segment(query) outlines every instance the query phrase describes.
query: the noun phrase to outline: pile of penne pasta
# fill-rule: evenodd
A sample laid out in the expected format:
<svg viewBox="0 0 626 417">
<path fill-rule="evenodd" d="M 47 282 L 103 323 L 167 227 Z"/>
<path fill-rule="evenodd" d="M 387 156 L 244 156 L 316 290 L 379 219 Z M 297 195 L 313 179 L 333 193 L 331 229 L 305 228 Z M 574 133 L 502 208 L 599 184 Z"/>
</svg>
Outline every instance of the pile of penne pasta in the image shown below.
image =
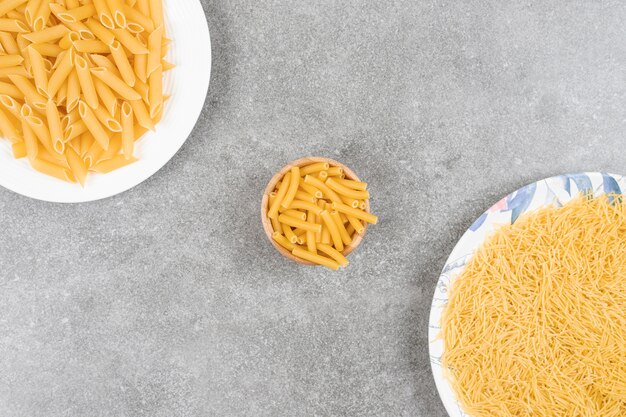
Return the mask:
<svg viewBox="0 0 626 417">
<path fill-rule="evenodd" d="M 163 73 L 174 66 L 163 60 L 167 53 L 169 41 L 165 36 L 162 0 L 0 0 L 0 129 L 4 137 L 12 142 L 13 155 L 17 158 L 27 157 L 34 169 L 63 180 L 84 185 L 89 172 L 106 173 L 136 161 L 133 155 L 135 141 L 160 121 L 164 105 L 163 86 Z"/>
<path fill-rule="evenodd" d="M 276 186 L 274 191 L 269 194 L 269 204 L 267 214 L 273 228 L 272 239 L 297 258 L 336 270 L 349 264 L 344 254 L 345 249 L 352 244 L 356 234 L 363 234 L 365 230 L 364 222 L 373 224 L 377 223 L 377 217 L 366 210 L 369 197 L 366 183 L 347 179 L 341 167 L 331 166 L 326 162 L 316 162 L 302 167 L 294 166 Z"/>
</svg>

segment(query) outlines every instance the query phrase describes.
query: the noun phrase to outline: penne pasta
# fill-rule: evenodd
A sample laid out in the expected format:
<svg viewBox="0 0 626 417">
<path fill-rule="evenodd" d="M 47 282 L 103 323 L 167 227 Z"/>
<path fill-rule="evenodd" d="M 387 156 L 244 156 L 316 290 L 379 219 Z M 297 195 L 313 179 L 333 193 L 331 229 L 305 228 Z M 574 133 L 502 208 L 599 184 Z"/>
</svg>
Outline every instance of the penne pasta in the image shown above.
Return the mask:
<svg viewBox="0 0 626 417">
<path fill-rule="evenodd" d="M 59 65 L 53 73 L 49 79 L 48 84 L 48 96 L 51 97 L 55 96 L 58 91 L 66 80 L 69 75 L 73 69 L 74 58 L 75 54 L 73 49 L 69 49 L 60 60 Z"/>
<path fill-rule="evenodd" d="M 3 136 L 10 140 L 12 143 L 16 143 L 22 140 L 16 127 L 7 114 L 2 110 L 0 110 L 0 131 L 2 132 Z"/>
<path fill-rule="evenodd" d="M 0 82 L 0 95 L 4 95 L 12 97 L 18 99 L 22 100 L 24 99 L 24 95 L 14 84 L 10 83 Z"/>
<path fill-rule="evenodd" d="M 112 132 L 122 132 L 122 127 L 119 121 L 114 117 L 108 113 L 104 107 L 100 106 L 93 111 L 99 121 L 105 128 Z"/>
<path fill-rule="evenodd" d="M 15 86 L 23 93 L 26 100 L 28 102 L 35 107 L 41 109 L 45 109 L 47 101 L 37 90 L 33 84 L 25 77 L 18 75 L 9 75 L 8 77 Z"/>
<path fill-rule="evenodd" d="M 66 107 L 66 111 L 69 113 L 76 109 L 77 106 L 80 99 L 80 95 L 81 89 L 80 82 L 77 71 L 75 70 L 70 72 L 67 81 L 67 90 Z"/>
<path fill-rule="evenodd" d="M 75 58 L 75 66 L 80 88 L 84 97 L 84 101 L 93 109 L 99 108 L 99 101 L 87 61 L 82 57 L 77 55 Z"/>
<path fill-rule="evenodd" d="M 28 47 L 33 49 L 43 56 L 54 57 L 58 57 L 63 50 L 64 49 L 56 44 L 46 43 L 42 43 L 40 44 L 32 44 Z"/>
<path fill-rule="evenodd" d="M 339 212 L 333 211 L 329 213 L 332 220 L 333 220 L 336 226 L 339 233 L 341 239 L 344 245 L 349 245 L 352 241 L 352 239 L 346 230 L 343 222 L 340 217 Z"/>
<path fill-rule="evenodd" d="M 100 21 L 91 18 L 86 20 L 85 24 L 88 28 L 95 36 L 97 38 L 107 45 L 111 45 L 115 38 L 114 34 L 108 29 L 100 23 Z"/>
<path fill-rule="evenodd" d="M 124 12 L 128 21 L 127 26 L 134 24 L 138 25 L 142 29 L 138 32 L 153 32 L 155 28 L 154 23 L 151 18 L 147 16 L 137 9 L 127 5 L 124 5 Z"/>
<path fill-rule="evenodd" d="M 325 226 L 328 230 L 334 246 L 337 250 L 342 251 L 344 250 L 344 245 L 340 234 L 336 224 L 333 220 L 330 214 L 327 210 L 323 210 L 320 214 Z"/>
<path fill-rule="evenodd" d="M 297 257 L 319 265 L 325 266 L 333 270 L 339 270 L 339 265 L 336 261 L 310 252 L 296 247 L 292 250 L 292 254 Z"/>
<path fill-rule="evenodd" d="M 85 164 L 83 160 L 77 152 L 72 148 L 72 147 L 68 147 L 65 151 L 66 160 L 69 167 L 74 177 L 79 183 L 83 188 L 85 185 L 88 173 L 88 169 Z"/>
<path fill-rule="evenodd" d="M 65 36 L 70 30 L 65 26 L 61 24 L 41 30 L 39 31 L 21 35 L 22 37 L 35 44 L 40 43 L 45 43 L 53 41 L 61 38 Z"/>
<path fill-rule="evenodd" d="M 127 21 L 123 6 L 122 0 L 106 0 L 111 14 L 114 22 L 118 27 L 123 28 L 127 27 Z"/>
<path fill-rule="evenodd" d="M 26 3 L 27 0 L 5 0 L 1 2 L 0 3 L 0 16 L 2 16 L 8 13 L 9 12 L 14 10 L 19 6 L 25 3 Z"/>
<path fill-rule="evenodd" d="M 108 148 L 110 139 L 102 126 L 91 109 L 84 101 L 80 100 L 78 106 L 80 116 L 95 139 L 102 148 L 105 152 Z"/>
<path fill-rule="evenodd" d="M 129 165 L 137 161 L 137 159 L 133 157 L 126 159 L 123 155 L 119 154 L 112 158 L 101 162 L 90 168 L 93 171 L 100 173 L 108 173 L 112 171 L 116 170 Z"/>
<path fill-rule="evenodd" d="M 319 243 L 317 246 L 317 250 L 329 256 L 330 257 L 341 266 L 344 267 L 348 266 L 349 262 L 345 256 L 340 252 L 327 244 Z"/>
<path fill-rule="evenodd" d="M 135 100 L 130 102 L 134 113 L 139 125 L 147 129 L 154 131 L 155 127 L 153 122 L 142 100 Z"/>
<path fill-rule="evenodd" d="M 134 119 L 132 107 L 128 102 L 124 102 L 121 107 L 122 147 L 122 152 L 126 159 L 130 159 L 133 155 L 134 141 Z"/>
<path fill-rule="evenodd" d="M 331 189 L 340 195 L 347 197 L 351 199 L 356 199 L 361 200 L 369 198 L 369 193 L 364 190 L 355 190 L 345 186 L 337 182 L 331 177 L 326 180 L 325 184 Z"/>
<path fill-rule="evenodd" d="M 61 122 L 58 110 L 55 101 L 49 100 L 46 106 L 46 116 L 48 123 L 48 128 L 50 132 L 50 137 L 52 142 L 52 146 L 55 151 L 60 154 L 64 153 L 65 148 L 65 144 L 64 135 L 61 126 Z"/>
<path fill-rule="evenodd" d="M 150 112 L 150 117 L 153 118 L 160 113 L 163 107 L 163 81 L 162 68 L 159 66 L 149 77 L 149 96 L 148 96 Z M 297 191 L 297 184 L 296 189 Z"/>
<path fill-rule="evenodd" d="M 51 12 L 50 5 L 50 1 L 43 0 L 40 4 L 33 18 L 32 28 L 36 31 L 40 31 L 45 28 L 49 19 Z"/>
<path fill-rule="evenodd" d="M 115 24 L 107 3 L 106 0 L 92 0 L 97 12 L 98 17 L 102 25 L 108 29 L 115 29 Z"/>
<path fill-rule="evenodd" d="M 78 40 L 73 42 L 73 45 L 77 52 L 93 54 L 109 53 L 109 47 L 104 43 L 98 40 Z"/>
<path fill-rule="evenodd" d="M 164 26 L 163 5 L 162 0 L 149 0 L 149 4 L 150 16 L 154 23 L 155 27 Z"/>
<path fill-rule="evenodd" d="M 112 44 L 109 46 L 110 50 L 112 56 L 123 81 L 131 87 L 134 87 L 136 79 L 133 69 L 120 43 L 114 40 Z"/>
<path fill-rule="evenodd" d="M 285 196 L 281 202 L 281 207 L 285 208 L 289 208 L 294 198 L 298 188 L 300 180 L 300 171 L 299 167 L 295 166 L 291 170 L 291 175 L 289 184 Z"/>
<path fill-rule="evenodd" d="M 160 26 L 152 32 L 148 38 L 148 51 L 149 49 L 147 64 L 146 75 L 149 77 L 152 73 L 158 69 L 161 64 L 161 44 L 163 36 L 163 28 L 164 27 Z"/>
<path fill-rule="evenodd" d="M 125 84 L 123 80 L 119 78 L 109 70 L 103 67 L 97 67 L 91 69 L 91 73 L 94 75 L 122 97 L 126 100 L 138 100 L 142 97 L 138 93 L 129 86 Z"/>
<path fill-rule="evenodd" d="M 136 37 L 125 29 L 118 28 L 112 30 L 117 40 L 127 49 L 133 54 L 137 55 L 140 54 L 148 54 L 149 52 L 148 48 Z"/>
<path fill-rule="evenodd" d="M 84 121 L 80 120 L 68 126 L 64 132 L 64 141 L 67 142 L 71 141 L 76 138 L 81 136 L 88 131 L 87 127 Z"/>
<path fill-rule="evenodd" d="M 8 67 L 17 66 L 21 64 L 24 60 L 24 58 L 20 55 L 14 54 L 16 55 L 4 55 L 0 56 L 0 67 L 4 68 Z"/>
<path fill-rule="evenodd" d="M 110 114 L 115 114 L 117 111 L 118 101 L 115 95 L 112 91 L 108 86 L 98 79 L 94 79 L 94 83 L 96 90 L 98 97 L 99 95 L 100 100 Z"/>
<path fill-rule="evenodd" d="M 47 175 L 52 176 L 65 181 L 70 182 L 77 182 L 71 171 L 67 168 L 61 165 L 56 164 L 39 158 L 35 158 L 31 163 L 32 167 L 36 170 Z"/>
</svg>

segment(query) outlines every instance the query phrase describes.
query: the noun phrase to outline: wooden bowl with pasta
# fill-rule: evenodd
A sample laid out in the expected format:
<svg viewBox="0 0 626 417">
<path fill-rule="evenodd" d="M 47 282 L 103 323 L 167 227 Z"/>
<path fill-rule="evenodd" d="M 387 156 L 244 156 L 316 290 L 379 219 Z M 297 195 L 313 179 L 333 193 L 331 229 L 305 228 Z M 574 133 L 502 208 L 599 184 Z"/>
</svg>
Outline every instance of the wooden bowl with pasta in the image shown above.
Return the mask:
<svg viewBox="0 0 626 417">
<path fill-rule="evenodd" d="M 261 219 L 266 236 L 279 253 L 289 259 L 304 265 L 323 265 L 334 269 L 338 266 L 347 266 L 345 257 L 355 250 L 362 241 L 369 223 L 376 223 L 377 219 L 370 211 L 369 193 L 365 191 L 367 187 L 350 168 L 334 160 L 321 157 L 305 157 L 292 162 L 283 167 L 269 182 L 263 194 L 261 205 Z M 334 239 L 325 242 L 320 240 L 321 225 L 319 230 L 294 237 L 290 227 L 286 227 L 294 240 L 299 239 L 291 245 L 284 238 L 287 233 L 285 226 L 278 223 L 278 218 L 283 219 L 286 212 L 296 213 L 296 217 L 301 216 L 302 223 L 306 222 L 307 217 L 317 218 L 318 223 L 325 224 L 320 218 L 323 214 L 318 211 L 316 217 L 309 208 L 315 209 L 315 205 L 321 205 L 324 215 L 330 211 L 338 220 L 341 216 L 343 243 L 336 244 Z M 297 201 L 302 205 L 293 204 L 303 211 L 290 210 L 293 207 L 280 207 L 280 218 L 277 213 L 269 215 L 274 201 L 283 181 L 289 181 L 293 172 L 298 172 L 302 169 L 300 185 L 294 201 L 311 199 L 307 202 Z M 351 190 L 357 196 L 367 197 L 360 200 L 356 199 L 352 200 L 340 197 L 345 204 L 335 203 L 328 200 L 326 192 L 322 193 L 304 183 L 312 176 L 310 180 L 327 190 L 317 177 L 326 180 L 331 179 L 332 184 L 341 189 L 337 183 L 356 185 L 360 191 Z M 326 260 L 314 259 L 318 253 L 313 245 L 312 252 L 303 253 L 299 256 L 294 255 L 293 250 L 311 248 L 305 237 L 310 237 L 317 233 L 317 249 L 324 251 L 320 255 L 329 256 L 330 266 Z M 314 172 L 309 172 L 317 167 L 321 169 Z M 300 228 L 293 226 L 296 234 Z M 336 180 L 328 178 L 328 172 Z M 323 231 L 329 235 L 333 232 Z M 347 206 L 351 203 L 352 210 Z M 314 225 L 314 219 L 309 221 Z M 327 192 L 334 194 L 331 189 Z M 334 265 L 333 260 L 339 263 Z"/>
</svg>

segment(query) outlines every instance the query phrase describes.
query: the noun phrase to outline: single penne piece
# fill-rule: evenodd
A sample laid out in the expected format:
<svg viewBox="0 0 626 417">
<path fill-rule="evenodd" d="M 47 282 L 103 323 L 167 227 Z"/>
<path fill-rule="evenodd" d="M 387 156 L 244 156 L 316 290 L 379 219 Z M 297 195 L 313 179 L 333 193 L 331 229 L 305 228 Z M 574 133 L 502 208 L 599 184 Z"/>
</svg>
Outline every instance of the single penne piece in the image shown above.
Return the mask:
<svg viewBox="0 0 626 417">
<path fill-rule="evenodd" d="M 155 130 L 155 126 L 146 108 L 146 107 L 141 99 L 137 100 L 130 101 L 131 106 L 132 106 L 135 117 L 140 125 L 145 128 L 153 131 Z"/>
<path fill-rule="evenodd" d="M 116 114 L 117 111 L 118 101 L 115 95 L 112 91 L 108 86 L 98 79 L 94 79 L 94 85 L 96 89 L 97 95 L 99 96 L 100 100 L 110 114 Z"/>
<path fill-rule="evenodd" d="M 306 241 L 308 250 L 313 253 L 317 253 L 316 236 L 317 232 L 307 231 L 306 234 Z M 307 211 L 307 222 L 309 223 L 316 224 L 316 215 L 314 211 Z M 321 234 L 321 229 L 320 232 Z"/>
<path fill-rule="evenodd" d="M 0 31 L 22 33 L 26 33 L 30 31 L 27 25 L 19 20 L 16 19 L 0 18 Z"/>
<path fill-rule="evenodd" d="M 153 118 L 162 111 L 163 105 L 163 80 L 162 69 L 160 65 L 149 77 L 149 101 L 150 117 Z M 297 191 L 297 183 L 295 186 Z"/>
<path fill-rule="evenodd" d="M 22 138 L 13 122 L 9 117 L 4 111 L 0 109 L 0 130 L 5 138 L 9 139 L 13 143 L 20 142 Z"/>
<path fill-rule="evenodd" d="M 4 55 L 0 56 L 0 67 L 4 68 L 6 67 L 17 66 L 21 64 L 24 60 L 24 58 L 20 55 L 16 54 L 14 55 Z"/>
<path fill-rule="evenodd" d="M 332 208 L 347 215 L 348 216 L 352 216 L 358 219 L 363 220 L 371 224 L 377 224 L 378 220 L 377 216 L 366 212 L 362 210 L 353 208 L 342 203 L 332 202 Z"/>
<path fill-rule="evenodd" d="M 66 143 L 80 136 L 89 130 L 83 120 L 80 120 L 67 127 L 67 128 L 64 132 L 64 140 Z"/>
<path fill-rule="evenodd" d="M 273 240 L 275 240 L 278 244 L 286 249 L 291 252 L 296 246 L 286 237 L 276 230 L 272 235 Z"/>
<path fill-rule="evenodd" d="M 317 173 L 320 171 L 325 171 L 329 169 L 330 167 L 329 163 L 323 162 L 317 162 L 319 163 L 315 163 L 302 167 L 301 170 L 301 176 L 305 176 L 311 174 Z"/>
<path fill-rule="evenodd" d="M 67 96 L 67 91 L 68 87 L 67 85 L 67 81 L 65 81 L 59 90 L 57 94 L 55 99 L 59 106 L 61 106 L 66 102 Z"/>
<path fill-rule="evenodd" d="M 110 115 L 106 109 L 102 106 L 98 106 L 94 111 L 94 113 L 102 125 L 106 128 L 112 132 L 122 132 L 122 127 L 120 123 L 114 116 Z"/>
<path fill-rule="evenodd" d="M 65 22 L 64 25 L 69 29 L 74 32 L 78 33 L 81 39 L 86 40 L 95 40 L 96 38 L 94 34 L 91 31 L 85 24 L 81 22 L 77 22 L 73 23 Z"/>
<path fill-rule="evenodd" d="M 33 84 L 25 77 L 17 75 L 9 75 L 8 77 L 19 90 L 23 93 L 26 100 L 28 102 L 32 105 L 40 109 L 45 109 L 47 101 L 37 90 Z"/>
<path fill-rule="evenodd" d="M 317 250 L 327 255 L 336 261 L 340 266 L 345 267 L 350 263 L 343 254 L 327 244 L 319 243 L 317 245 Z"/>
<path fill-rule="evenodd" d="M 53 148 L 57 153 L 62 154 L 65 148 L 64 143 L 65 143 L 63 131 L 61 127 L 61 122 L 60 117 L 57 106 L 54 101 L 48 100 L 46 107 L 46 116 L 51 139 Z"/>
<path fill-rule="evenodd" d="M 102 25 L 108 29 L 115 29 L 115 23 L 112 16 L 111 12 L 106 1 L 107 0 L 93 0 L 93 3 L 97 11 L 97 15 Z"/>
<path fill-rule="evenodd" d="M 15 66 L 17 67 L 12 67 L 0 68 L 0 78 L 6 78 L 10 76 L 11 75 L 16 75 L 21 76 L 27 78 L 31 77 L 31 76 L 28 72 L 25 67 L 21 66 Z"/>
<path fill-rule="evenodd" d="M 306 220 L 306 213 L 301 211 L 288 209 L 281 212 L 284 214 L 291 217 L 304 221 Z"/>
<path fill-rule="evenodd" d="M 152 32 L 148 38 L 148 46 L 149 54 L 148 52 L 147 71 L 148 78 L 152 73 L 158 69 L 161 64 L 161 44 L 164 30 L 161 25 Z"/>
<path fill-rule="evenodd" d="M 64 83 L 71 72 L 74 66 L 74 56 L 75 54 L 73 49 L 69 49 L 64 55 L 55 71 L 54 71 L 49 79 L 48 84 L 48 96 L 53 98 Z"/>
<path fill-rule="evenodd" d="M 94 166 L 90 168 L 93 171 L 100 173 L 108 173 L 112 171 L 116 170 L 129 165 L 137 161 L 137 159 L 133 157 L 126 159 L 123 155 L 119 154 L 110 159 L 100 162 Z"/>
<path fill-rule="evenodd" d="M 360 200 L 354 199 L 353 199 L 340 195 L 341 200 L 346 204 L 354 208 L 359 208 Z"/>
<path fill-rule="evenodd" d="M 78 154 L 72 147 L 68 146 L 65 151 L 66 160 L 69 167 L 74 176 L 83 188 L 84 188 L 88 173 L 88 170 L 82 158 Z"/>
<path fill-rule="evenodd" d="M 317 199 L 313 196 L 304 191 L 299 188 L 296 193 L 295 197 L 294 198 L 294 202 L 297 200 L 303 201 L 311 203 L 316 203 Z"/>
<path fill-rule="evenodd" d="M 342 177 L 344 174 L 343 168 L 334 166 L 333 167 L 329 167 L 329 168 L 327 171 L 329 177 Z"/>
<path fill-rule="evenodd" d="M 66 168 L 69 168 L 64 154 L 59 155 L 55 152 L 49 153 L 43 146 L 39 145 L 38 155 L 38 159 L 50 162 L 54 164 L 60 165 Z"/>
<path fill-rule="evenodd" d="M 281 206 L 284 208 L 289 208 L 294 198 L 298 188 L 300 180 L 300 169 L 297 165 L 291 168 L 291 175 L 288 188 L 284 198 L 281 202 Z"/>
<path fill-rule="evenodd" d="M 314 187 L 308 184 L 305 184 L 303 179 L 301 178 L 300 184 L 299 187 L 304 191 L 314 196 L 315 198 L 319 199 L 323 198 L 323 194 L 321 191 Z"/>
<path fill-rule="evenodd" d="M 18 99 L 22 100 L 24 99 L 24 95 L 23 94 L 15 85 L 10 83 L 0 82 L 0 95 L 4 95 L 12 97 Z"/>
<path fill-rule="evenodd" d="M 361 191 L 352 189 L 342 185 L 333 178 L 328 178 L 325 183 L 328 187 L 340 195 L 347 197 L 351 199 L 365 200 L 369 198 L 369 191 Z"/>
<path fill-rule="evenodd" d="M 278 220 L 276 219 L 270 219 L 272 226 L 273 231 L 278 232 L 276 233 L 282 234 L 283 232 L 282 226 Z"/>
<path fill-rule="evenodd" d="M 153 22 L 155 27 L 164 26 L 163 4 L 163 0 L 149 0 L 150 17 Z"/>
<path fill-rule="evenodd" d="M 136 79 L 136 82 L 134 88 L 137 92 L 141 95 L 142 99 L 146 105 L 149 105 L 149 86 L 138 79 Z"/>
<path fill-rule="evenodd" d="M 295 234 L 290 226 L 285 224 L 281 224 L 285 236 L 287 240 L 293 244 L 295 244 L 298 242 L 298 238 Z"/>
<path fill-rule="evenodd" d="M 364 182 L 346 179 L 342 179 L 334 178 L 334 181 L 343 186 L 354 190 L 362 191 L 366 191 L 368 186 L 368 184 Z"/>
<path fill-rule="evenodd" d="M 288 172 L 283 178 L 282 182 L 276 193 L 276 198 L 273 203 L 269 206 L 268 210 L 268 214 L 267 214 L 269 218 L 277 218 L 281 204 L 288 190 L 291 177 L 291 172 Z"/>
<path fill-rule="evenodd" d="M 122 152 L 124 156 L 128 159 L 132 158 L 133 153 L 135 137 L 134 136 L 134 119 L 132 107 L 128 102 L 124 102 L 121 107 L 122 142 Z"/>
<path fill-rule="evenodd" d="M 92 134 L 91 133 L 87 131 L 80 136 L 80 153 L 81 159 L 82 157 L 85 162 L 85 156 L 88 151 L 95 141 Z"/>
<path fill-rule="evenodd" d="M 80 81 L 78 77 L 77 71 L 72 71 L 68 77 L 67 82 L 67 88 L 66 111 L 69 113 L 73 111 L 77 106 L 80 99 L 80 92 L 81 90 L 80 85 Z"/>
<path fill-rule="evenodd" d="M 0 43 L 4 49 L 6 53 L 11 54 L 19 54 L 20 52 L 18 46 L 14 37 L 10 33 L 4 32 L 0 32 Z"/>
<path fill-rule="evenodd" d="M 315 232 L 321 229 L 321 226 L 317 224 L 310 224 L 305 221 L 289 216 L 285 214 L 280 214 L 277 219 L 284 225 L 288 225 L 292 227 L 296 227 L 307 231 L 311 231 Z"/>
<path fill-rule="evenodd" d="M 22 119 L 21 111 L 22 105 L 17 102 L 13 97 L 6 95 L 0 95 L 0 104 L 10 113 L 17 119 L 20 120 Z"/>
<path fill-rule="evenodd" d="M 32 26 L 34 31 L 39 31 L 43 30 L 46 26 L 50 16 L 51 12 L 50 5 L 50 1 L 42 1 L 33 18 Z"/>
<path fill-rule="evenodd" d="M 85 102 L 93 109 L 98 108 L 99 104 L 98 98 L 92 77 L 90 72 L 89 65 L 83 57 L 76 55 L 75 60 L 75 67 L 80 86 Z"/>
<path fill-rule="evenodd" d="M 132 23 L 139 25 L 142 29 L 142 31 L 151 32 L 155 29 L 154 23 L 151 18 L 147 16 L 140 11 L 128 5 L 124 5 L 124 12 L 126 16 L 128 26 Z"/>
<path fill-rule="evenodd" d="M 328 230 L 334 246 L 338 251 L 342 252 L 344 249 L 344 245 L 340 235 L 339 230 L 336 224 L 327 210 L 325 210 L 319 215 L 322 217 L 324 224 Z"/>
<path fill-rule="evenodd" d="M 292 209 L 302 210 L 306 210 L 312 212 L 317 215 L 319 215 L 323 209 L 321 208 L 316 204 L 309 201 L 297 200 L 293 200 L 289 208 Z"/>
<path fill-rule="evenodd" d="M 96 117 L 93 111 L 84 101 L 80 100 L 78 105 L 79 113 L 82 119 L 85 123 L 88 129 L 92 134 L 94 138 L 98 143 L 105 151 L 109 148 L 109 144 L 110 138 Z"/>
<path fill-rule="evenodd" d="M 74 41 L 73 45 L 76 51 L 83 53 L 96 54 L 109 53 L 109 48 L 106 44 L 99 40 L 81 40 Z"/>
<path fill-rule="evenodd" d="M 24 12 L 25 18 L 28 25 L 32 27 L 34 22 L 33 21 L 37 11 L 39 8 L 41 4 L 42 0 L 29 0 L 26 5 Z"/>
<path fill-rule="evenodd" d="M 111 71 L 106 68 L 102 67 L 91 68 L 91 73 L 94 75 L 107 85 L 114 91 L 119 94 L 123 98 L 130 101 L 141 99 L 141 96 L 121 79 L 114 75 Z"/>
<path fill-rule="evenodd" d="M 30 48 L 34 49 L 43 56 L 54 57 L 58 57 L 63 50 L 58 44 L 46 43 L 40 44 L 30 44 Z"/>
<path fill-rule="evenodd" d="M 352 238 L 351 237 L 346 230 L 343 222 L 340 217 L 339 212 L 335 211 L 331 211 L 333 212 L 330 212 L 330 216 L 335 223 L 339 232 L 339 234 L 344 245 L 348 245 L 352 242 Z"/>
<path fill-rule="evenodd" d="M 47 96 L 48 94 L 47 90 L 48 82 L 48 78 L 46 66 L 43 58 L 39 52 L 35 49 L 29 46 L 27 49 L 30 58 L 31 66 L 31 70 L 33 74 L 36 88 L 36 91 L 42 96 Z"/>
<path fill-rule="evenodd" d="M 25 120 L 21 120 L 21 123 L 24 141 L 26 148 L 27 155 L 30 161 L 34 160 L 37 157 L 39 148 L 37 138 L 35 134 L 29 125 Z"/>
<path fill-rule="evenodd" d="M 133 54 L 137 55 L 142 54 L 148 54 L 149 52 L 148 48 L 136 37 L 131 33 L 125 29 L 120 28 L 112 29 L 112 30 L 117 40 L 127 49 Z"/>
<path fill-rule="evenodd" d="M 42 43 L 47 43 L 63 38 L 70 30 L 64 25 L 60 24 L 35 32 L 25 34 L 21 35 L 25 39 L 35 44 Z"/>
<path fill-rule="evenodd" d="M 47 175 L 55 177 L 64 181 L 73 183 L 77 181 L 70 170 L 64 166 L 53 163 L 39 158 L 35 158 L 31 163 L 32 167 L 36 170 Z"/>
<path fill-rule="evenodd" d="M 112 44 L 109 45 L 109 49 L 123 81 L 131 87 L 135 87 L 136 78 L 132 67 L 121 45 L 118 41 L 114 40 Z"/>
<path fill-rule="evenodd" d="M 323 182 L 317 178 L 309 174 L 304 177 L 304 183 L 312 186 L 318 189 L 322 192 L 324 196 L 334 202 L 342 203 L 340 197 Z"/>
<path fill-rule="evenodd" d="M 339 270 L 339 264 L 334 260 L 312 253 L 306 250 L 295 247 L 292 251 L 292 254 L 297 257 L 313 263 L 321 265 L 329 268 L 333 270 Z"/>
<path fill-rule="evenodd" d="M 107 45 L 111 45 L 115 38 L 114 34 L 108 29 L 100 23 L 100 21 L 92 18 L 85 20 L 85 24 L 90 31 L 100 40 Z"/>
<path fill-rule="evenodd" d="M 115 134 L 110 137 L 109 148 L 101 153 L 99 157 L 96 161 L 96 164 L 110 159 L 118 155 L 121 149 L 121 134 Z"/>
<path fill-rule="evenodd" d="M 133 67 L 136 77 L 144 83 L 148 82 L 147 81 L 147 65 L 148 55 L 145 54 L 141 55 L 134 55 Z"/>
<path fill-rule="evenodd" d="M 61 21 L 65 23 L 74 23 L 82 21 L 87 19 L 97 14 L 96 8 L 93 4 L 89 4 L 75 8 L 67 9 L 58 4 L 51 4 L 50 7 L 53 14 Z"/>
<path fill-rule="evenodd" d="M 359 220 L 353 216 L 347 214 L 347 218 L 349 222 L 349 226 L 350 224 L 356 233 L 361 234 L 365 231 L 365 227 L 360 220 Z"/>
</svg>

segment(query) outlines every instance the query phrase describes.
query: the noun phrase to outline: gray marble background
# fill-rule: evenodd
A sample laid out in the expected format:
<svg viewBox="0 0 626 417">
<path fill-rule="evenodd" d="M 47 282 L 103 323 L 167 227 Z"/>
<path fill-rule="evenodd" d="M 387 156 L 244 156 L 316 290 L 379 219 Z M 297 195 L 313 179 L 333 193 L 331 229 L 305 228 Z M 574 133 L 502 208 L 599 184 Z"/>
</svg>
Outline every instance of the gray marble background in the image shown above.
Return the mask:
<svg viewBox="0 0 626 417">
<path fill-rule="evenodd" d="M 525 1 L 202 0 L 213 38 L 213 77 L 204 112 L 187 144 L 157 175 L 127 193 L 100 202 L 77 205 L 47 204 L 0 189 L 0 415 L 5 416 L 445 416 L 431 376 L 427 350 L 427 323 L 430 301 L 440 269 L 459 236 L 483 210 L 503 196 L 528 182 L 559 173 L 586 170 L 626 173 L 624 134 L 626 130 L 626 4 L 621 1 Z M 370 232 L 347 270 L 337 273 L 299 266 L 282 259 L 267 242 L 259 223 L 259 201 L 266 182 L 284 163 L 305 155 L 329 156 L 345 162 L 371 184 L 373 209 L 382 219 Z"/>
</svg>

